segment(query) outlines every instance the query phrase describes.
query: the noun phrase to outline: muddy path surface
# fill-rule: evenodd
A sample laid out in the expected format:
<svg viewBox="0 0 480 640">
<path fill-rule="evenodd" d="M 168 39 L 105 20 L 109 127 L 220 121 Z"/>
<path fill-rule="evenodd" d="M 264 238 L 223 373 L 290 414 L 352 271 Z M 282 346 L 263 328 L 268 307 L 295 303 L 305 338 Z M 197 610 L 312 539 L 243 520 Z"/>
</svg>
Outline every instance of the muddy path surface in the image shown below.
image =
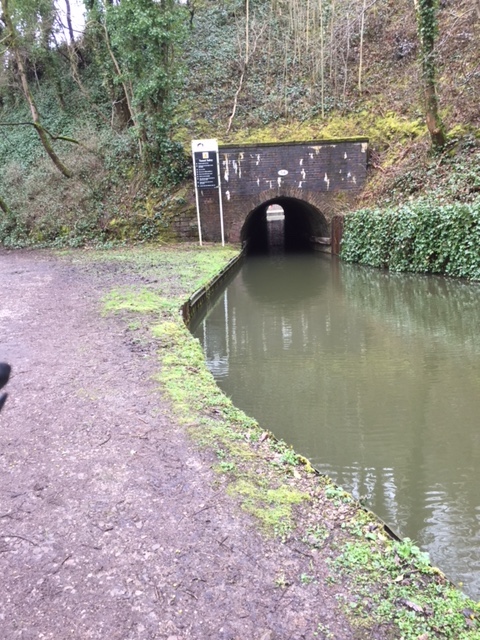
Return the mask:
<svg viewBox="0 0 480 640">
<path fill-rule="evenodd" d="M 0 418 L 0 639 L 79 639 L 112 640 L 212 638 L 229 640 L 374 637 L 352 629 L 338 608 L 334 590 L 320 579 L 305 585 L 298 577 L 309 574 L 313 556 L 301 552 L 294 541 L 284 544 L 259 534 L 255 523 L 216 483 L 210 452 L 197 449 L 171 415 L 169 404 L 152 377 L 159 364 L 154 349 L 133 349 L 118 318 L 101 316 L 101 297 L 112 285 L 112 276 L 101 270 L 87 269 L 46 252 L 0 252 L 0 358 L 13 366 L 8 399 Z M 316 557 L 316 575 L 321 577 L 322 561 Z"/>
</svg>

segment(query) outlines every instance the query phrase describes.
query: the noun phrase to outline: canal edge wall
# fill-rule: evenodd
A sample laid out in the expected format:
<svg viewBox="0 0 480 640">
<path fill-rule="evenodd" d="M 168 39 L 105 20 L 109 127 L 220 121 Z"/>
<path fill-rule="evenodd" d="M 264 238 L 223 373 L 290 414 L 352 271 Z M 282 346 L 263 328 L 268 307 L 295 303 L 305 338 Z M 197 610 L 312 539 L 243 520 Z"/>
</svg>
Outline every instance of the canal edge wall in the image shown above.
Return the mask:
<svg viewBox="0 0 480 640">
<path fill-rule="evenodd" d="M 181 314 L 184 323 L 189 330 L 193 320 L 203 309 L 210 301 L 220 287 L 239 270 L 245 259 L 245 251 L 243 248 L 239 254 L 229 261 L 225 267 L 207 283 L 192 294 L 181 307 Z M 351 496 L 353 501 L 357 504 L 360 509 L 369 514 L 376 520 L 390 538 L 395 541 L 400 541 L 404 538 L 399 534 L 377 514 L 354 498 L 355 497 L 348 492 Z M 327 477 L 334 487 L 339 487 L 328 475 L 320 472 L 311 464 L 310 460 L 302 455 L 298 454 L 299 460 L 307 467 L 311 469 L 316 476 Z M 268 431 L 269 435 L 274 441 L 278 442 L 279 440 L 272 431 Z M 341 229 L 343 232 L 343 224 Z"/>
<path fill-rule="evenodd" d="M 189 328 L 193 319 L 211 299 L 219 287 L 240 268 L 243 263 L 245 256 L 244 250 L 241 250 L 238 255 L 231 259 L 223 269 L 207 283 L 192 294 L 181 307 L 181 314 L 185 325 Z"/>
</svg>

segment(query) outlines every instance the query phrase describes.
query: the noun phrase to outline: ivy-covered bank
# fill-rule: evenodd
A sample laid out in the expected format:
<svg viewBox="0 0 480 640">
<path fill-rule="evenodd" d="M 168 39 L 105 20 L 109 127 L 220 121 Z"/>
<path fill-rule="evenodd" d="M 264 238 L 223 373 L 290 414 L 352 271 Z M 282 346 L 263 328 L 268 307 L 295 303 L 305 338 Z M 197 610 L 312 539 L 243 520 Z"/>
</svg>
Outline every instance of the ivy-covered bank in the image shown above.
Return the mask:
<svg viewBox="0 0 480 640">
<path fill-rule="evenodd" d="M 480 280 L 480 199 L 470 203 L 439 204 L 433 198 L 422 198 L 397 206 L 384 209 L 376 208 L 359 210 L 345 217 L 344 235 L 342 243 L 341 256 L 345 261 L 398 271 L 407 271 L 419 273 L 431 273 L 476 280 Z"/>
</svg>

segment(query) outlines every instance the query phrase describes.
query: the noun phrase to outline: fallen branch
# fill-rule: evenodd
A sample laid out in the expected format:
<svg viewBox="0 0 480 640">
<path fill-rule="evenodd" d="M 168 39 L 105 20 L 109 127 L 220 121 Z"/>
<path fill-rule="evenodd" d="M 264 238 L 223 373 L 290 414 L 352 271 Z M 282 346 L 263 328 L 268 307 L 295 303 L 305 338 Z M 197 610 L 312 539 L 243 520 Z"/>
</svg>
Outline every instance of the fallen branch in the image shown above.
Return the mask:
<svg viewBox="0 0 480 640">
<path fill-rule="evenodd" d="M 102 446 L 109 442 L 110 441 L 112 436 L 111 433 L 109 433 L 106 439 L 99 443 L 98 446 Z"/>
<path fill-rule="evenodd" d="M 34 546 L 38 546 L 38 544 L 29 539 L 19 535 L 13 534 L 3 534 L 5 535 L 0 535 L 0 538 L 6 539 L 13 538 L 22 540 Z"/>
</svg>

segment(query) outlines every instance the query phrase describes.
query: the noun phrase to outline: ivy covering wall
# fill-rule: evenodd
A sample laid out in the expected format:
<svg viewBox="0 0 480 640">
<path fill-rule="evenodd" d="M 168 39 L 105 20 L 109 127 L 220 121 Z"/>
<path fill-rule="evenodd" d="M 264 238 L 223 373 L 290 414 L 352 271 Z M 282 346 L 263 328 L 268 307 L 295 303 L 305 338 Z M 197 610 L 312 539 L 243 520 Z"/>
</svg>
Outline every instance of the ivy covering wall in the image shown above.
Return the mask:
<svg viewBox="0 0 480 640">
<path fill-rule="evenodd" d="M 480 200 L 473 203 L 437 204 L 433 199 L 420 199 L 400 207 L 383 210 L 377 209 L 363 209 L 346 216 L 341 251 L 342 258 L 347 261 L 397 271 L 406 271 L 420 273 L 432 273 L 475 280 L 480 280 Z"/>
</svg>

